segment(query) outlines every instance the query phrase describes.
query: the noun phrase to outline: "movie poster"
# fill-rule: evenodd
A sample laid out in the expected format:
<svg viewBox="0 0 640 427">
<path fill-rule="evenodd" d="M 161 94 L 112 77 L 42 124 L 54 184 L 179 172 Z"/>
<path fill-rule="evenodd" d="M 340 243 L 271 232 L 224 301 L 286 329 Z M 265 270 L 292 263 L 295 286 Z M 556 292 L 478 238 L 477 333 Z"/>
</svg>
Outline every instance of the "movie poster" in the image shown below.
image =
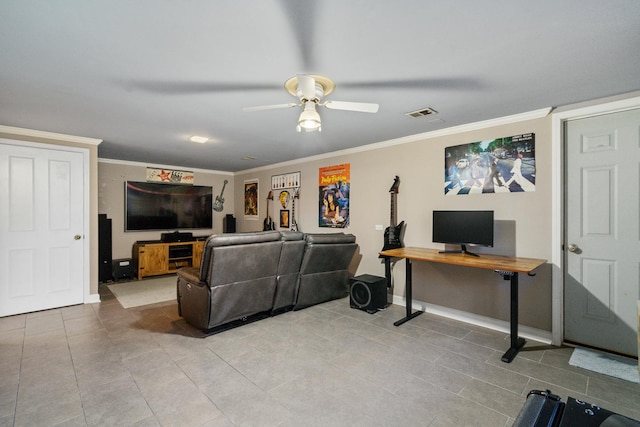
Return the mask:
<svg viewBox="0 0 640 427">
<path fill-rule="evenodd" d="M 529 192 L 535 191 L 535 179 L 536 175 L 535 160 L 535 133 L 529 133 L 449 147 L 445 148 L 445 165 L 444 194 L 449 195 L 459 195 L 493 193 Z"/>
<path fill-rule="evenodd" d="M 346 228 L 349 223 L 350 172 L 350 164 L 340 164 L 319 169 L 319 227 Z"/>
<path fill-rule="evenodd" d="M 254 180 L 249 180 L 244 182 L 244 215 L 245 219 L 258 220 L 258 179 Z"/>
</svg>

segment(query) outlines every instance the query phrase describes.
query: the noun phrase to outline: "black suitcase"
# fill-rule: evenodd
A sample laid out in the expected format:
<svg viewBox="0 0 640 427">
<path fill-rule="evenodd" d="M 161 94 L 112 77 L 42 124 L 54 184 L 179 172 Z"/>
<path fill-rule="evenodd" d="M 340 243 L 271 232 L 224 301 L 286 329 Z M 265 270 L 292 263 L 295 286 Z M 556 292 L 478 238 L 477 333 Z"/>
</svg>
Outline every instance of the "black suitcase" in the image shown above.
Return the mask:
<svg viewBox="0 0 640 427">
<path fill-rule="evenodd" d="M 640 422 L 623 416 L 592 404 L 570 397 L 568 397 L 559 427 L 588 427 L 592 426 L 623 427 L 640 427 Z"/>
<path fill-rule="evenodd" d="M 515 427 L 595 427 L 599 426 L 606 427 L 640 427 L 640 421 L 635 420 L 571 397 L 567 398 L 567 403 L 562 402 L 561 398 L 548 391 L 533 390 L 528 393 L 527 398 L 513 425 Z"/>
<path fill-rule="evenodd" d="M 549 390 L 543 391 L 537 390 L 533 390 L 528 393 L 526 400 L 513 425 L 515 427 L 557 427 L 559 425 L 565 404 L 559 396 L 552 394 Z"/>
</svg>

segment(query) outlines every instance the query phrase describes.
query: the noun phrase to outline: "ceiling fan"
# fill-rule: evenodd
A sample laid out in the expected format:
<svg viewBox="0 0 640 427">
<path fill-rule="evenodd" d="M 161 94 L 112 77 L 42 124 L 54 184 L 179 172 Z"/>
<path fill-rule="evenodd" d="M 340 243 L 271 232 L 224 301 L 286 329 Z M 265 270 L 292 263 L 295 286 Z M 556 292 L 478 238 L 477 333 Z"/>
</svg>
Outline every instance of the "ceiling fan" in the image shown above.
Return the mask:
<svg viewBox="0 0 640 427">
<path fill-rule="evenodd" d="M 299 74 L 286 81 L 284 87 L 289 93 L 299 99 L 299 103 L 290 103 L 242 108 L 246 112 L 251 112 L 274 109 L 300 107 L 304 107 L 299 117 L 296 129 L 300 133 L 303 129 L 307 132 L 321 131 L 321 119 L 316 107 L 317 105 L 331 109 L 371 113 L 376 113 L 380 105 L 373 103 L 347 102 L 341 101 L 327 101 L 321 102 L 323 98 L 332 92 L 335 87 L 335 83 L 330 79 L 324 76 L 305 74 Z"/>
</svg>

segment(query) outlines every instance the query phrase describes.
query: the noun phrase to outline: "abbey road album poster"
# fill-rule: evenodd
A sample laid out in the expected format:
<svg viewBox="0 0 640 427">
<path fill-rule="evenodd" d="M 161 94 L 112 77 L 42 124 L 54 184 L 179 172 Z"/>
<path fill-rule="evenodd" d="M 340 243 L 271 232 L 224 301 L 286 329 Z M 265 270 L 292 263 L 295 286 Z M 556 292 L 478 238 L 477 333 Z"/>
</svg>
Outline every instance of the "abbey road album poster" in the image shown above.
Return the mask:
<svg viewBox="0 0 640 427">
<path fill-rule="evenodd" d="M 535 191 L 535 133 L 528 133 L 519 135 L 449 147 L 445 147 L 445 168 L 444 191 L 445 195 L 459 195 L 493 193 L 528 192 Z"/>
</svg>

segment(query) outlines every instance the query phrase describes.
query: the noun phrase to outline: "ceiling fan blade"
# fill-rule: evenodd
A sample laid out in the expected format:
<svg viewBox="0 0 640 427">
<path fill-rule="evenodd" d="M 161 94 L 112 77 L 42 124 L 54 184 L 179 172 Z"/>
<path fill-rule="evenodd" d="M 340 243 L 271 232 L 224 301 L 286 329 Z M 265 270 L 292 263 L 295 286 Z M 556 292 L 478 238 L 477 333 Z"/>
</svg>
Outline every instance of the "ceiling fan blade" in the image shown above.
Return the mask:
<svg viewBox="0 0 640 427">
<path fill-rule="evenodd" d="M 434 90 L 442 89 L 446 90 L 455 89 L 466 89 L 471 90 L 484 88 L 484 84 L 480 81 L 476 79 L 463 77 L 456 77 L 452 78 L 412 78 L 392 80 L 368 81 L 363 80 L 355 82 L 341 82 L 340 87 L 360 89 L 407 89 L 411 90 L 416 89 L 427 89 Z"/>
<path fill-rule="evenodd" d="M 296 42 L 298 50 L 302 60 L 302 69 L 307 70 L 312 70 L 316 68 L 313 53 L 316 49 L 316 41 L 318 30 L 318 8 L 320 2 L 314 1 L 302 2 L 298 0 L 280 0 L 280 4 L 284 14 L 285 14 L 292 31 L 292 39 Z"/>
<path fill-rule="evenodd" d="M 314 77 L 307 75 L 297 74 L 298 83 L 298 87 L 302 97 L 310 100 L 316 98 L 316 92 L 315 88 L 316 82 Z"/>
<path fill-rule="evenodd" d="M 379 105 L 374 103 L 347 102 L 341 101 L 328 101 L 322 104 L 325 107 L 330 109 L 362 112 L 371 113 L 375 113 L 379 110 Z"/>
<path fill-rule="evenodd" d="M 292 103 L 288 103 L 286 104 L 278 104 L 262 106 L 248 107 L 243 108 L 244 113 L 245 112 L 250 112 L 267 110 L 289 108 L 296 107 L 300 106 L 300 104 Z"/>
<path fill-rule="evenodd" d="M 274 84 L 249 83 L 219 82 L 221 83 L 211 82 L 194 82 L 156 81 L 130 81 L 125 83 L 125 86 L 134 90 L 141 90 L 147 92 L 171 95 L 194 94 L 203 94 L 221 92 L 235 92 L 252 90 L 253 91 L 280 90 L 282 85 Z"/>
</svg>

